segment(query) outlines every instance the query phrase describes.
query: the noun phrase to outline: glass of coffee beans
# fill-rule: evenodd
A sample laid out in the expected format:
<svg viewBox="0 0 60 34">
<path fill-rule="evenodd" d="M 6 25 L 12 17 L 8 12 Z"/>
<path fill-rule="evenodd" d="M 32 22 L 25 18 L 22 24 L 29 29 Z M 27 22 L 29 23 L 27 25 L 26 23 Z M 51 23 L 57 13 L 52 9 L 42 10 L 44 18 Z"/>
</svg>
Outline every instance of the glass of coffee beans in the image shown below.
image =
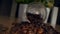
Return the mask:
<svg viewBox="0 0 60 34">
<path fill-rule="evenodd" d="M 28 5 L 26 13 L 27 19 L 31 22 L 35 21 L 33 22 L 40 22 L 38 21 L 42 20 L 44 21 L 46 18 L 47 13 L 46 10 L 45 6 L 41 3 L 39 2 L 35 2 L 28 4 Z"/>
</svg>

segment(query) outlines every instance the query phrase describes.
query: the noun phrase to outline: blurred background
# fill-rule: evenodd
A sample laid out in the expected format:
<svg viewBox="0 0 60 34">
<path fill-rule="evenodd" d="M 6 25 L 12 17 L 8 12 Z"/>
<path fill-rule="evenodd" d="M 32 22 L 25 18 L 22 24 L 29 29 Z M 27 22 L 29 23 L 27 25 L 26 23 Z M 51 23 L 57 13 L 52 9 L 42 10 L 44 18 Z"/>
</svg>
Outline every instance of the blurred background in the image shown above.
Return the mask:
<svg viewBox="0 0 60 34">
<path fill-rule="evenodd" d="M 22 21 L 21 18 L 25 16 L 23 16 L 21 15 L 25 13 L 24 12 L 26 5 L 24 4 L 28 4 L 27 5 L 35 0 L 31 1 L 33 0 L 25 0 L 26 1 L 25 3 L 24 0 L 5 0 L 0 0 L 0 24 L 3 24 L 4 26 L 11 27 L 11 24 L 15 22 L 15 23 L 18 22 L 18 23 Z M 54 24 L 52 26 L 56 28 L 56 29 L 60 31 L 60 0 L 40 0 L 41 4 L 42 2 L 47 9 L 48 7 L 47 12 L 48 13 L 46 22 L 50 24 Z M 27 1 L 28 1 L 29 2 L 27 2 Z M 54 7 L 55 7 L 55 8 L 54 9 Z M 56 9 L 56 10 L 55 11 L 55 9 Z"/>
</svg>

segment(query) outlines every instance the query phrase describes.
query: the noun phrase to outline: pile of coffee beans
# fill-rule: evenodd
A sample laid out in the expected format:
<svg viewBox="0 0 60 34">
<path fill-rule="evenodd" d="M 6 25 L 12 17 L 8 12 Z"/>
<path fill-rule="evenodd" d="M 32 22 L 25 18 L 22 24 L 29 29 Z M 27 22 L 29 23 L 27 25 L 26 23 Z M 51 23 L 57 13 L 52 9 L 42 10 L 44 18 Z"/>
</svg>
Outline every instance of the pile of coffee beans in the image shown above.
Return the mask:
<svg viewBox="0 0 60 34">
<path fill-rule="evenodd" d="M 53 27 L 48 24 L 43 23 L 43 19 L 42 19 L 41 15 L 39 15 L 35 14 L 27 13 L 27 17 L 30 22 L 25 21 L 27 22 L 22 21 L 21 23 L 13 23 L 13 25 L 10 31 L 10 34 L 60 34 L 60 33 L 57 32 Z"/>
<path fill-rule="evenodd" d="M 38 24 L 26 22 L 22 22 L 20 23 L 13 24 L 15 25 L 11 28 L 10 33 L 11 34 L 59 34 L 53 27 L 47 24 L 41 23 L 36 23 Z M 40 24 L 40 25 L 39 26 L 39 24 Z"/>
</svg>

